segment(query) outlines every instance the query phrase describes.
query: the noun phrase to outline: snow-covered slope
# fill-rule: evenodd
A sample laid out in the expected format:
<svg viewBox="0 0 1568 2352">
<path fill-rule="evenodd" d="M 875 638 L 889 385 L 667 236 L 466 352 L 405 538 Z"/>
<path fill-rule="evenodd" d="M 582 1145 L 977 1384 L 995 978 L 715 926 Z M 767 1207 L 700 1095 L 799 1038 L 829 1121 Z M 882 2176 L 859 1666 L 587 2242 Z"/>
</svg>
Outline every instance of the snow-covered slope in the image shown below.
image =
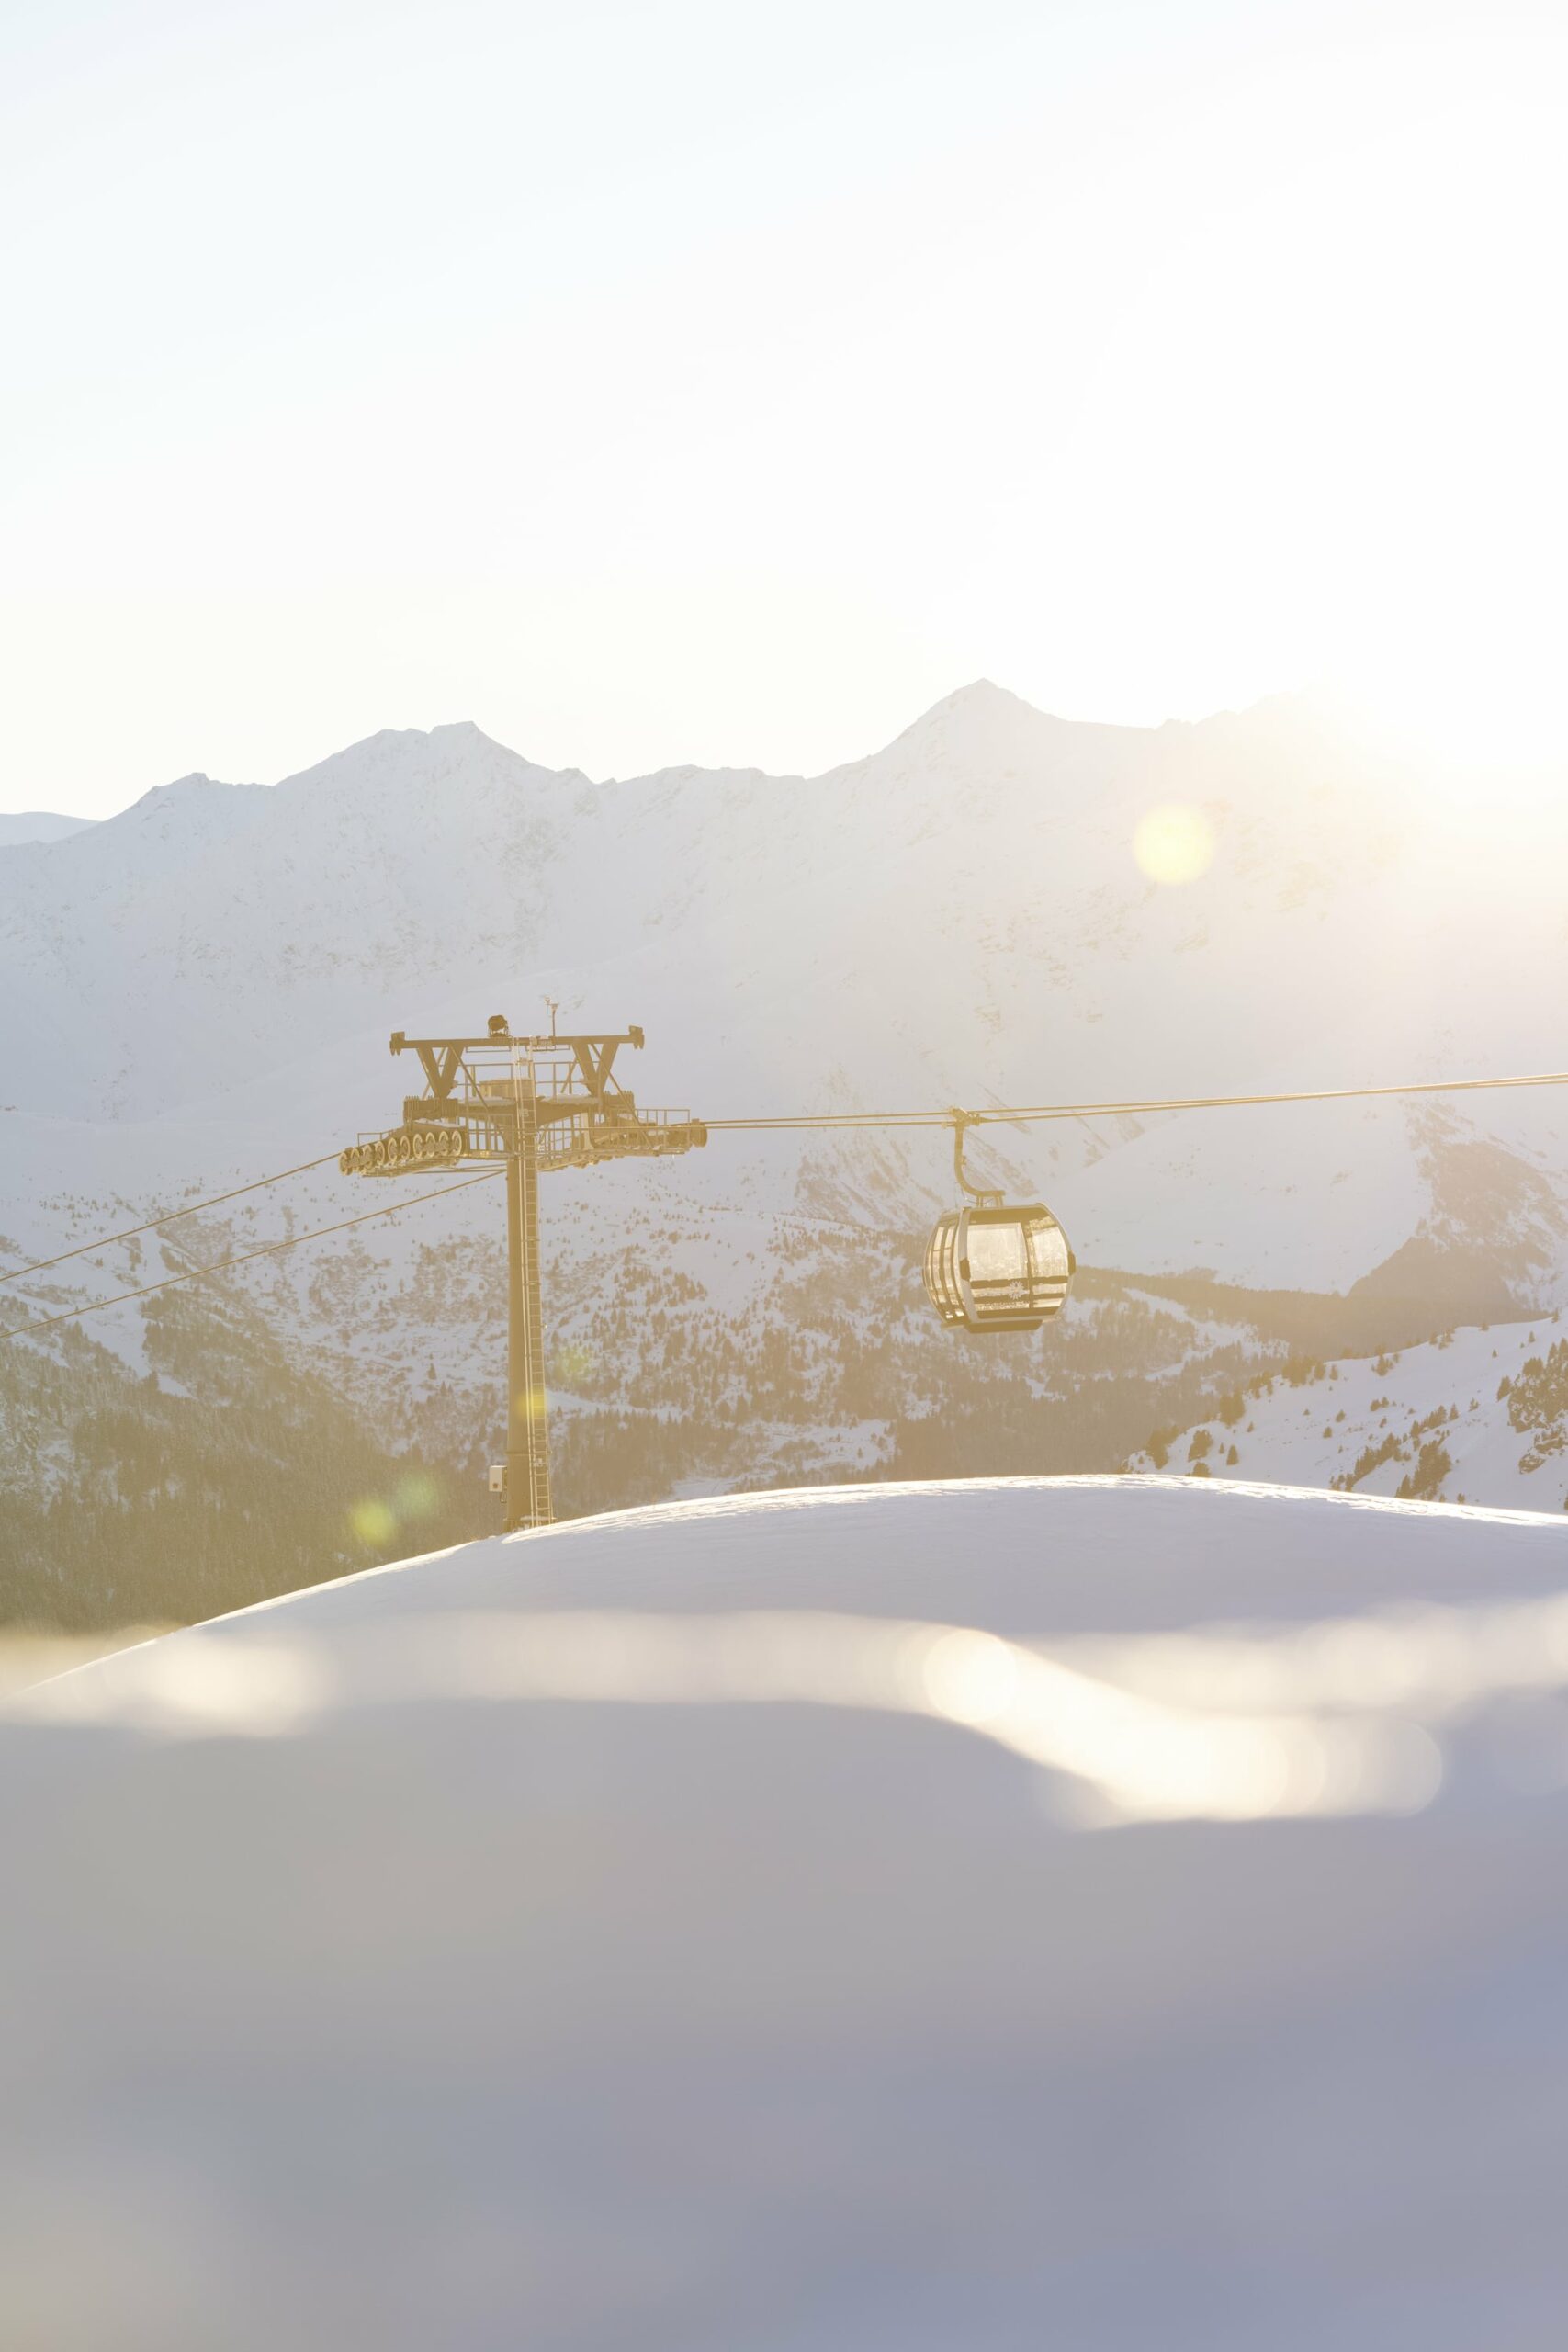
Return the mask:
<svg viewBox="0 0 1568 2352">
<path fill-rule="evenodd" d="M 1211 1476 L 1334 1487 L 1346 1491 L 1497 1504 L 1539 1511 L 1568 1510 L 1568 1349 L 1556 1311 L 1550 1317 L 1445 1330 L 1430 1342 L 1363 1358 L 1312 1363 L 1301 1359 L 1225 1396 L 1218 1411 L 1160 1436 L 1157 1448 L 1133 1455 L 1133 1469 L 1193 1465 Z"/>
<path fill-rule="evenodd" d="M 1062 2343 L 1094 2352 L 1159 2343 L 1233 2352 L 1553 2346 L 1568 2290 L 1555 2185 L 1568 2158 L 1568 1532 L 1560 1521 L 1180 1480 L 858 1489 L 637 1513 L 456 1552 L 322 1589 L 89 1667 L 0 1713 L 0 2287 L 10 2339 L 92 2352 L 270 2352 L 278 2343 L 828 2352 Z"/>
</svg>

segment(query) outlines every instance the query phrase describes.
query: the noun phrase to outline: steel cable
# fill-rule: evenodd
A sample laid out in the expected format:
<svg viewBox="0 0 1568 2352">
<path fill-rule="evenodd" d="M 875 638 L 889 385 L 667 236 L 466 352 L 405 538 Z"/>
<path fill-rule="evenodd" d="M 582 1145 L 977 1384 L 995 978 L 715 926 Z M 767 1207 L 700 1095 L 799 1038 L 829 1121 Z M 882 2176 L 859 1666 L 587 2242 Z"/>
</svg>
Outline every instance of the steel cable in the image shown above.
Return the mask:
<svg viewBox="0 0 1568 2352">
<path fill-rule="evenodd" d="M 1568 1085 L 1568 1071 L 1342 1088 L 1140 1099 L 1078 1103 L 890 1112 L 821 1113 L 704 1121 L 709 1134 L 750 1132 L 930 1129 L 950 1127 L 959 1115 L 967 1125 L 1011 1125 L 1153 1115 L 1201 1110 L 1344 1101 L 1364 1101 L 1447 1093 L 1512 1091 Z M 9 1283 L 109 1247 L 298 1175 L 338 1161 L 338 1153 L 327 1155 L 151 1218 L 138 1225 L 0 1274 L 0 1283 Z M 97 1304 L 107 1306 L 293 1246 L 288 1240 L 125 1292 Z M 295 1237 L 297 1240 L 313 1239 L 437 1196 L 434 1192 Z M 90 1306 L 17 1329 L 39 1329 L 96 1310 Z"/>
<path fill-rule="evenodd" d="M 994 1106 L 961 1112 L 965 1124 L 1022 1124 L 1050 1121 L 1142 1115 L 1207 1109 L 1371 1099 L 1477 1091 L 1505 1091 L 1568 1085 L 1568 1072 L 1562 1072 L 1346 1088 L 1025 1106 Z M 830 1113 L 703 1121 L 709 1133 L 781 1130 L 821 1131 L 840 1128 L 925 1128 L 952 1126 L 956 1109 L 884 1113 Z"/>
<path fill-rule="evenodd" d="M 183 1283 L 205 1279 L 260 1258 L 275 1255 L 300 1244 L 491 1181 L 504 1171 L 493 1167 L 459 1182 L 367 1211 L 336 1223 L 234 1255 L 206 1266 L 197 1267 L 86 1305 L 14 1327 L 0 1336 L 15 1340 Z"/>
<path fill-rule="evenodd" d="M 74 1257 L 107 1249 L 121 1241 L 158 1229 L 169 1223 L 220 1204 L 287 1179 L 337 1161 L 338 1154 L 334 1151 L 321 1158 L 243 1184 L 231 1191 L 162 1214 L 134 1227 L 73 1248 L 45 1259 L 0 1273 L 0 1283 L 8 1283 L 62 1263 Z"/>
</svg>

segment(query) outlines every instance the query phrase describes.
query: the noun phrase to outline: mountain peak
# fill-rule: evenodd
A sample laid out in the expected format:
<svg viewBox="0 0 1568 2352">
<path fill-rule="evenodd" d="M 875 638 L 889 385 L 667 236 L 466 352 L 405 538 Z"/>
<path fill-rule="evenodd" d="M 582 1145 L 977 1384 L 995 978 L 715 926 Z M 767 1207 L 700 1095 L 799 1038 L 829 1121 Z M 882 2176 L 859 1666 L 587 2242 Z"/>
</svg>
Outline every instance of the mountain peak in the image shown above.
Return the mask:
<svg viewBox="0 0 1568 2352">
<path fill-rule="evenodd" d="M 930 707 L 905 733 L 910 733 L 933 722 L 959 720 L 990 723 L 1021 715 L 1036 722 L 1049 718 L 1012 691 L 984 676 L 963 685 Z"/>
<path fill-rule="evenodd" d="M 981 766 L 1006 769 L 1040 752 L 1043 738 L 1055 738 L 1071 723 L 1043 712 L 988 678 L 979 678 L 954 691 L 929 708 L 870 762 L 854 762 L 856 769 L 889 759 L 937 769 Z"/>
<path fill-rule="evenodd" d="M 1013 691 L 999 685 L 987 677 L 982 676 L 955 690 L 933 708 L 980 707 L 989 704 L 1012 708 L 1034 709 Z"/>
<path fill-rule="evenodd" d="M 503 785 L 555 779 L 560 772 L 546 769 L 489 735 L 469 718 L 423 728 L 383 729 L 281 780 L 276 789 L 287 795 L 300 792 L 318 794 L 327 787 L 378 796 L 387 792 L 422 794 L 445 788 L 456 776 Z"/>
<path fill-rule="evenodd" d="M 492 739 L 470 718 L 440 723 L 429 729 L 431 740 L 457 742 L 468 742 L 485 744 L 494 748 L 507 748 L 499 745 L 497 739 Z"/>
</svg>

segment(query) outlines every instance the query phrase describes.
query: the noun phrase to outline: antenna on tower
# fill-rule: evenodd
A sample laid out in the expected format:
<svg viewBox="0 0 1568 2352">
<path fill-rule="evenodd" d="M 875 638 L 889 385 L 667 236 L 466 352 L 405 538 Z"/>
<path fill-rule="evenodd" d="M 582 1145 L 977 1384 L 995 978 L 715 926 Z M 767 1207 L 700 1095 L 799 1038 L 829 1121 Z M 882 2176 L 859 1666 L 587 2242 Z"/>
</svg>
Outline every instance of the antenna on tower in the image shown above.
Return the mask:
<svg viewBox="0 0 1568 2352">
<path fill-rule="evenodd" d="M 560 1001 L 547 995 L 544 1000 L 551 1016 L 551 1027 L 550 1034 L 552 1042 L 557 1042 L 557 1018 Z"/>
</svg>

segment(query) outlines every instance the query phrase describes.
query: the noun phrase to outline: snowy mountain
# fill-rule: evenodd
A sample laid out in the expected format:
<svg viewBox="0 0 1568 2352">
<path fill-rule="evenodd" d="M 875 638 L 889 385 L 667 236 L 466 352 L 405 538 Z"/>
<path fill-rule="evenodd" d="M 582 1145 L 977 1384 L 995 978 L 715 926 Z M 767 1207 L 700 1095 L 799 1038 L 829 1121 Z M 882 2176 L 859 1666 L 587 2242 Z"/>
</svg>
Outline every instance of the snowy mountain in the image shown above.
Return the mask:
<svg viewBox="0 0 1568 2352">
<path fill-rule="evenodd" d="M 85 830 L 94 820 L 45 812 L 0 813 L 0 849 L 32 843 L 49 843 Z"/>
<path fill-rule="evenodd" d="M 0 1819 L 0 2005 L 27 2027 L 0 2039 L 0 2291 L 12 2340 L 103 2352 L 266 2352 L 282 2343 L 812 2352 L 1038 2344 L 1446 2352 L 1556 2342 L 1568 2281 L 1555 2189 L 1568 2154 L 1562 2053 L 1568 2043 L 1568 1677 L 1562 1521 L 1166 1479 L 844 1490 L 646 1511 L 456 1551 L 309 1593 L 86 1668 L 0 1709 L 6 1785 L 27 1792 Z"/>
<path fill-rule="evenodd" d="M 883 752 L 812 781 L 687 770 L 604 786 L 533 766 L 467 726 L 376 738 L 269 790 L 189 777 L 73 840 L 70 852 L 0 867 L 0 971 L 14 1017 L 0 1058 L 0 1097 L 32 1117 L 265 1128 L 288 1159 L 393 1103 L 380 1056 L 387 1031 L 469 1024 L 493 1003 L 524 1019 L 547 989 L 572 1016 L 640 1020 L 652 1040 L 641 1091 L 716 1115 L 807 1107 L 1119 1097 L 1365 1081 L 1553 1059 L 1553 1001 L 1566 944 L 1557 905 L 1525 872 L 1511 874 L 1506 923 L 1496 921 L 1485 864 L 1451 818 L 1436 831 L 1415 780 L 1341 737 L 1310 701 L 1152 731 L 1067 725 L 984 685 L 942 704 Z M 1335 1286 L 1370 1272 L 1435 1215 L 1467 1232 L 1465 1203 L 1438 1200 L 1443 1134 L 1404 1111 L 1328 1109 L 1280 1120 L 1091 1135 L 1074 1127 L 1008 1138 L 1009 1155 L 1068 1174 L 1132 1151 L 1127 1177 L 1077 1187 L 1093 1251 L 1104 1261 L 1177 1272 L 1205 1265 L 1255 1284 Z M 1213 871 L 1182 891 L 1148 884 L 1129 850 L 1139 817 L 1171 799 L 1201 806 L 1218 843 Z M 1550 1099 L 1512 1122 L 1488 1103 L 1480 1119 L 1556 1195 L 1568 1133 Z M 1554 1270 L 1563 1237 L 1525 1204 L 1517 1271 Z M 863 1144 L 811 1155 L 852 1201 Z M 920 1147 L 918 1186 L 945 1192 L 939 1147 Z M 1258 1215 L 1234 1215 L 1241 1177 Z"/>
<path fill-rule="evenodd" d="M 0 1145 L 6 1172 L 0 1233 L 11 1266 L 336 1147 L 400 1113 L 389 1032 L 472 1031 L 491 1012 L 646 1028 L 649 1049 L 626 1072 L 641 1098 L 716 1117 L 803 1110 L 1114 1100 L 1557 1067 L 1568 931 L 1553 886 L 1568 816 L 1495 786 L 1480 808 L 1412 771 L 1312 696 L 1150 730 L 1069 724 L 984 683 L 948 698 L 883 751 L 812 780 L 687 769 L 605 783 L 538 767 L 466 725 L 376 736 L 272 788 L 187 777 L 72 838 L 0 857 Z M 1454 1325 L 1550 1311 L 1568 1291 L 1568 1101 L 1540 1093 L 1084 1121 L 992 1130 L 974 1158 L 1021 1195 L 1051 1199 L 1087 1271 L 1072 1317 L 1044 1346 L 976 1352 L 929 1327 L 913 1272 L 921 1227 L 952 1193 L 943 1136 L 720 1136 L 689 1160 L 552 1176 L 545 1195 L 552 1385 L 579 1505 L 791 1477 L 1111 1465 L 1299 1342 L 1303 1297 L 1331 1303 L 1314 1356 L 1403 1347 Z M 265 1410 L 302 1412 L 294 1384 L 326 1378 L 385 1452 L 413 1451 L 459 1489 L 491 1451 L 500 1377 L 499 1209 L 486 1189 L 251 1269 L 233 1281 L 292 1367 L 269 1375 Z M 0 1315 L 37 1315 L 380 1203 L 331 1167 L 141 1243 L 0 1288 Z M 158 1378 L 168 1416 L 191 1378 L 189 1329 L 150 1304 L 96 1317 L 80 1337 L 101 1380 Z M 1210 870 L 1180 888 L 1149 882 L 1131 849 L 1141 819 L 1172 802 L 1199 810 L 1214 843 Z M 0 1375 L 0 1433 L 20 1429 L 39 1363 L 64 1363 L 59 1334 L 12 1349 Z M 40 1509 L 70 1476 L 73 1439 L 28 1490 Z"/>
</svg>

